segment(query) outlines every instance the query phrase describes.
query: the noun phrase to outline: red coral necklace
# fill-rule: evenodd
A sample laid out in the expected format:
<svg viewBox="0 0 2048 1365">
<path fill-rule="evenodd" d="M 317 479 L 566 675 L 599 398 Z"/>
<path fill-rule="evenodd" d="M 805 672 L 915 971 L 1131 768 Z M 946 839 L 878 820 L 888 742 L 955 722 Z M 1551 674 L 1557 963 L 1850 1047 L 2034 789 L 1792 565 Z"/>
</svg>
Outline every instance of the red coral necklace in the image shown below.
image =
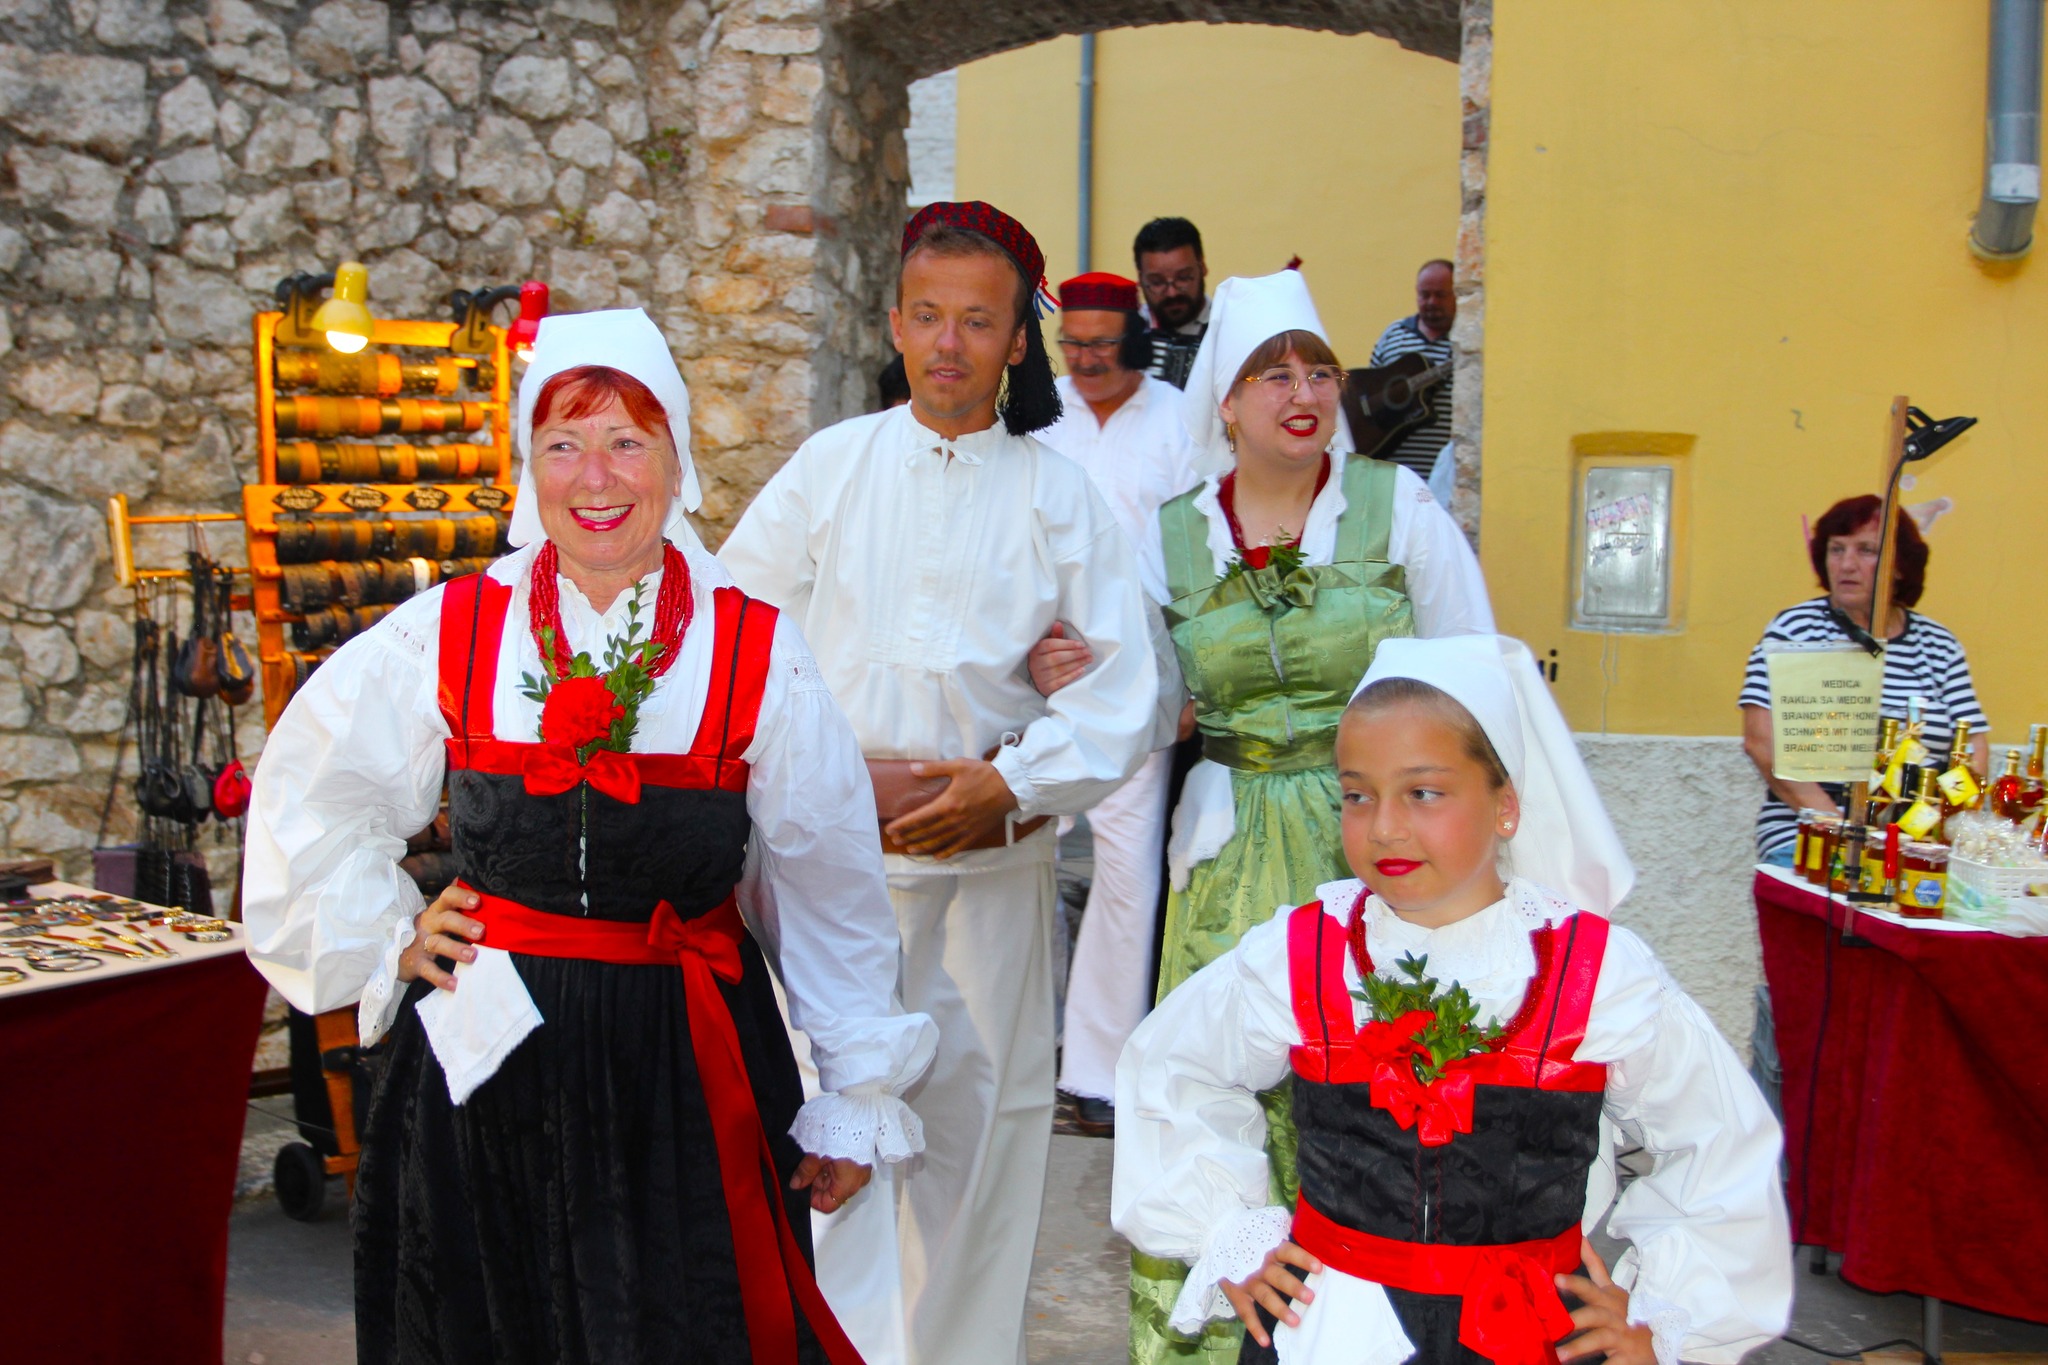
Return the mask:
<svg viewBox="0 0 2048 1365">
<path fill-rule="evenodd" d="M 662 579 L 657 592 L 652 643 L 653 661 L 646 670 L 651 677 L 660 677 L 673 664 L 693 613 L 690 575 L 685 559 L 673 544 L 663 541 Z M 568 676 L 573 661 L 562 626 L 558 583 L 559 555 L 553 541 L 546 541 L 535 558 L 529 595 L 529 624 L 536 646 L 545 657 L 549 654 L 548 639 L 553 640 L 552 659 L 557 677 Z"/>
</svg>

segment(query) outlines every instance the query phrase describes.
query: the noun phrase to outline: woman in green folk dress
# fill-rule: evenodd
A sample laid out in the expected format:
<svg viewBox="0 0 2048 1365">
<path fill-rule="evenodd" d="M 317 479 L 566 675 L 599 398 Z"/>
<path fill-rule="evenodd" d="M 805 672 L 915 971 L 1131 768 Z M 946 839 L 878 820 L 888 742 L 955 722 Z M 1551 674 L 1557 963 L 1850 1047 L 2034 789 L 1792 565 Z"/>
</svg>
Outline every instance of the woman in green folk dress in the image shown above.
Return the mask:
<svg viewBox="0 0 2048 1365">
<path fill-rule="evenodd" d="M 1215 292 L 1210 322 L 1184 396 L 1186 424 L 1221 472 L 1161 508 L 1161 542 L 1140 548 L 1170 630 L 1203 749 L 1175 817 L 1169 856 L 1172 881 L 1158 989 L 1162 997 L 1280 908 L 1314 899 L 1321 884 L 1350 876 L 1340 845 L 1333 744 L 1339 718 L 1381 639 L 1494 631 L 1480 566 L 1461 531 L 1413 473 L 1392 463 L 1353 456 L 1338 411 L 1339 368 L 1301 273 L 1291 270 L 1265 277 L 1227 279 Z M 1131 1365 L 1236 1362 L 1242 1329 L 1234 1322 L 1213 1322 L 1201 1338 L 1186 1337 L 1167 1326 L 1188 1267 L 1137 1255 L 1133 1267 L 1130 1330 Z M 1293 1203 L 1295 1139 L 1284 1088 L 1265 1096 L 1275 1193 Z"/>
</svg>

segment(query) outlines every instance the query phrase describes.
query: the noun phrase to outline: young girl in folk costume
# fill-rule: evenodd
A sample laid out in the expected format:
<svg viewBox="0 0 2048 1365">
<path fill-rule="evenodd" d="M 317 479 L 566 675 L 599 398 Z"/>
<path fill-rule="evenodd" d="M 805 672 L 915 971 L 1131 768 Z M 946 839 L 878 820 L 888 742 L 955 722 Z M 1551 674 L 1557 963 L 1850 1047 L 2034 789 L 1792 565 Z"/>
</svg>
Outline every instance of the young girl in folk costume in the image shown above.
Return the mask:
<svg viewBox="0 0 2048 1365">
<path fill-rule="evenodd" d="M 1790 1306 L 1790 1244 L 1778 1178 L 1780 1130 L 1724 1039 L 1636 936 L 1605 919 L 1634 876 L 1562 719 L 1523 644 L 1498 636 L 1386 641 L 1345 713 L 1336 745 L 1344 854 L 1359 878 L 1321 885 L 1316 900 L 1258 927 L 1169 997 L 1134 1034 L 1120 1062 L 1113 1224 L 1142 1250 L 1194 1263 L 1172 1317 L 1182 1331 L 1233 1314 L 1247 1325 L 1243 1361 L 1368 1365 L 1468 1362 L 1526 1365 L 1603 1353 L 1618 1365 L 1729 1362 L 1783 1330 Z M 1301 1197 L 1294 1213 L 1271 1204 L 1258 1096 L 1292 1070 Z M 1617 1136 L 1643 1147 L 1655 1164 L 1615 1202 L 1609 1231 L 1633 1244 L 1609 1274 L 1583 1235 L 1614 1198 Z"/>
<path fill-rule="evenodd" d="M 1346 700 L 1380 643 L 1395 637 L 1452 635 L 1494 629 L 1483 578 L 1465 536 L 1412 473 L 1392 463 L 1352 455 L 1337 401 L 1341 373 L 1302 273 L 1289 269 L 1266 277 L 1228 279 L 1218 287 L 1184 400 L 1184 419 L 1214 475 L 1161 508 L 1158 535 L 1139 547 L 1151 590 L 1159 596 L 1202 743 L 1203 759 L 1190 773 L 1174 820 L 1169 855 L 1172 886 L 1161 949 L 1158 994 L 1168 993 L 1306 888 L 1343 873 L 1330 750 Z M 1229 1321 L 1189 1337 L 1167 1326 L 1184 1267 L 1142 1254 L 1133 1259 L 1130 1365 L 1235 1361 L 1242 1333 Z M 1292 1199 L 1292 1146 L 1285 1090 L 1266 1096 L 1275 1197 Z"/>
</svg>

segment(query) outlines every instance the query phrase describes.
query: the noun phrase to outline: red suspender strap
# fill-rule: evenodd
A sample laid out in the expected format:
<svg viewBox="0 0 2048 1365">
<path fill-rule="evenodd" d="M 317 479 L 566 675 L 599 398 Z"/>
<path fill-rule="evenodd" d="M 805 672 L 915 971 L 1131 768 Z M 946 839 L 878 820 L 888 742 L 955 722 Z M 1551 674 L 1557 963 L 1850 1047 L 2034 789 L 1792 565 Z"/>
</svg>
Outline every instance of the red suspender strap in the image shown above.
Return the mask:
<svg viewBox="0 0 2048 1365">
<path fill-rule="evenodd" d="M 769 669 L 778 612 L 767 603 L 747 597 L 735 587 L 721 587 L 714 592 L 714 647 L 709 685 L 699 731 L 691 753 L 730 762 L 740 760 L 754 739 Z"/>
<path fill-rule="evenodd" d="M 1291 911 L 1288 927 L 1290 991 L 1303 1044 L 1290 1052 L 1294 1070 L 1310 1081 L 1327 1081 L 1346 1072 L 1356 1037 L 1352 1003 L 1344 982 L 1345 933 L 1319 901 Z"/>
<path fill-rule="evenodd" d="M 451 732 L 450 755 L 453 766 L 467 766 L 468 741 L 493 738 L 493 700 L 500 645 L 511 594 L 510 588 L 482 573 L 451 580 L 444 589 L 439 638 L 439 706 Z"/>
<path fill-rule="evenodd" d="M 545 913 L 497 896 L 483 895 L 473 914 L 487 925 L 493 947 L 538 956 L 581 958 L 621 964 L 673 965 L 682 971 L 691 1047 L 712 1130 L 737 1263 L 751 1360 L 769 1365 L 796 1365 L 799 1355 L 793 1308 L 800 1307 L 831 1365 L 860 1365 L 861 1357 L 840 1328 L 794 1238 L 779 1191 L 769 1194 L 776 1171 L 731 1013 L 719 983 L 738 983 L 744 970 L 740 946 L 748 933 L 732 897 L 703 915 L 683 921 L 667 901 L 658 904 L 649 923 L 599 921 Z"/>
<path fill-rule="evenodd" d="M 1555 941 L 1551 1007 L 1547 1011 L 1546 1038 L 1538 1040 L 1543 1059 L 1539 1067 L 1538 1087 L 1548 1089 L 1604 1088 L 1604 1066 L 1576 1063 L 1574 1056 L 1585 1035 L 1609 933 L 1609 920 L 1580 910 L 1551 928 Z M 1574 1083 L 1597 1079 L 1597 1084 Z M 1593 1073 L 1582 1077 L 1572 1073 Z"/>
</svg>

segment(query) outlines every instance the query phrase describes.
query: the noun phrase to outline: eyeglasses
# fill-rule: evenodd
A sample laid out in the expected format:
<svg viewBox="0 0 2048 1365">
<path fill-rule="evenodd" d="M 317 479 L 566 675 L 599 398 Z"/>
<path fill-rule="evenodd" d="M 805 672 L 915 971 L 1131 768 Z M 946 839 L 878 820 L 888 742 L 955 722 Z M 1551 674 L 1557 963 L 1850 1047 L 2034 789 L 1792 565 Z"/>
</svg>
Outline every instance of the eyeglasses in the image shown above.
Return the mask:
<svg viewBox="0 0 2048 1365">
<path fill-rule="evenodd" d="M 1345 371 L 1338 366 L 1316 365 L 1303 372 L 1284 366 L 1272 367 L 1256 375 L 1248 376 L 1244 382 L 1258 385 L 1263 393 L 1275 401 L 1285 400 L 1297 392 L 1302 382 L 1306 382 L 1315 397 L 1327 397 L 1336 392 L 1345 377 Z"/>
<path fill-rule="evenodd" d="M 1169 275 L 1145 273 L 1140 276 L 1141 282 L 1147 291 L 1154 293 L 1163 293 L 1171 289 L 1181 292 L 1192 292 L 1199 286 L 1202 276 L 1202 269 L 1198 266 L 1184 269 Z"/>
<path fill-rule="evenodd" d="M 1056 340 L 1063 351 L 1088 352 L 1098 356 L 1107 356 L 1116 350 L 1122 343 L 1121 338 L 1103 338 L 1088 340 L 1078 340 L 1062 336 Z"/>
</svg>

